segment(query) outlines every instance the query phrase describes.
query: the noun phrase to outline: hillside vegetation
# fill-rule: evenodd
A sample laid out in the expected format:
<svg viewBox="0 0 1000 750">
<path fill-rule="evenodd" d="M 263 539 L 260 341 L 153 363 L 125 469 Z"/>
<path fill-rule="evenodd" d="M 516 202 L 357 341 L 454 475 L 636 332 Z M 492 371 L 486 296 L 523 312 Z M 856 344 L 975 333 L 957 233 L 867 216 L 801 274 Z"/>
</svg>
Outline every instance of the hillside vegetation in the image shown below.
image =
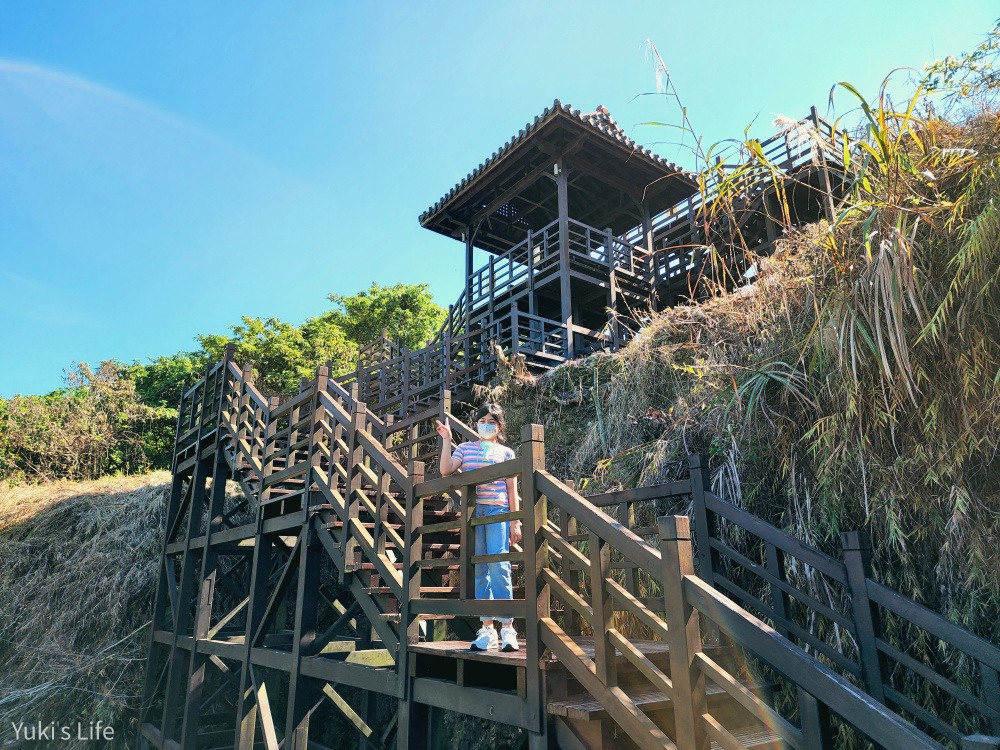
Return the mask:
<svg viewBox="0 0 1000 750">
<path fill-rule="evenodd" d="M 328 295 L 332 308 L 297 325 L 274 318 L 242 317 L 229 334 L 197 335 L 199 349 L 127 364 L 109 359 L 93 369 L 87 362 L 78 363 L 67 372 L 65 387 L 44 395 L 20 395 L 0 400 L 0 482 L 34 482 L 58 479 L 91 479 L 111 474 L 133 474 L 169 467 L 178 407 L 182 393 L 203 375 L 207 367 L 220 360 L 228 344 L 233 344 L 237 361 L 254 369 L 255 383 L 268 395 L 289 395 L 296 392 L 301 378 L 312 378 L 318 366 L 326 363 L 335 375 L 355 368 L 359 348 L 384 335 L 417 348 L 437 331 L 446 312 L 433 302 L 427 284 L 396 284 L 385 288 L 376 283 L 354 295 Z"/>
</svg>

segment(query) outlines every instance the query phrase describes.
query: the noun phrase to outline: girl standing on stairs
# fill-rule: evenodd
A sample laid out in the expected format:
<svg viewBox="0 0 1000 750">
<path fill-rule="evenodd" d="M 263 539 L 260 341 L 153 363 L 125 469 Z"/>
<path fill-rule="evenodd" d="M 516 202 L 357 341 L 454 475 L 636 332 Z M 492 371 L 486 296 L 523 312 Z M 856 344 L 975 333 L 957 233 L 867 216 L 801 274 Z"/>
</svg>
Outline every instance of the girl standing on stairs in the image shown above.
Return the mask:
<svg viewBox="0 0 1000 750">
<path fill-rule="evenodd" d="M 504 437 L 505 427 L 503 411 L 499 405 L 487 403 L 480 408 L 476 417 L 476 429 L 480 440 L 463 442 L 452 453 L 452 432 L 446 416 L 445 423 L 437 421 L 436 430 L 443 440 L 440 455 L 440 472 L 444 477 L 458 471 L 468 471 L 515 458 L 514 450 L 498 442 Z M 520 502 L 514 477 L 477 485 L 474 517 L 480 517 L 518 511 Z M 522 536 L 520 519 L 475 526 L 475 540 L 474 555 L 491 555 L 509 552 L 511 544 L 519 543 Z M 510 561 L 490 563 L 476 563 L 475 568 L 475 591 L 477 599 L 511 599 L 513 594 Z M 512 619 L 499 617 L 501 628 L 499 638 L 494 627 L 492 617 L 480 617 L 482 624 L 470 649 L 482 651 L 500 648 L 505 651 L 513 651 L 519 648 Z"/>
</svg>

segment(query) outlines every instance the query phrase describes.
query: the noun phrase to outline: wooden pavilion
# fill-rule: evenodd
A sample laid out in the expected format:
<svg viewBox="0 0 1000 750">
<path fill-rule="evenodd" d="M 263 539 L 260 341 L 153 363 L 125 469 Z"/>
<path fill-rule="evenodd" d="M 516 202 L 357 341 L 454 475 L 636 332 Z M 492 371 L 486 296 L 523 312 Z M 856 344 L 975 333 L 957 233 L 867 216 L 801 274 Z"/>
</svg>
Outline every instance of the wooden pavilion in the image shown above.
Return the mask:
<svg viewBox="0 0 1000 750">
<path fill-rule="evenodd" d="M 509 318 L 516 310 L 521 336 L 534 345 L 531 355 L 557 360 L 587 351 L 608 340 L 608 310 L 628 316 L 631 310 L 648 307 L 652 290 L 645 260 L 653 252 L 653 218 L 697 192 L 696 182 L 678 166 L 654 154 L 628 137 L 602 105 L 592 112 L 582 113 L 557 100 L 420 216 L 420 225 L 465 243 L 466 287 L 457 305 L 462 319 L 453 321 L 468 330 L 493 327 L 510 332 Z M 479 269 L 473 267 L 476 247 L 490 254 L 489 262 Z"/>
</svg>

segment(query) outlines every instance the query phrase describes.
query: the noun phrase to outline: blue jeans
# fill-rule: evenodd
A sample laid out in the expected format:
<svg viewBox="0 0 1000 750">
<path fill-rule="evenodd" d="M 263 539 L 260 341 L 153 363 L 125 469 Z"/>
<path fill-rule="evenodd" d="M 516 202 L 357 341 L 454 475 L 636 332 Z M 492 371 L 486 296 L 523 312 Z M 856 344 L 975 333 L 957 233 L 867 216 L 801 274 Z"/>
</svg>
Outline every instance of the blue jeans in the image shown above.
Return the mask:
<svg viewBox="0 0 1000 750">
<path fill-rule="evenodd" d="M 511 565 L 509 561 L 475 564 L 475 593 L 477 599 L 512 599 Z M 491 555 L 509 552 L 509 520 L 475 526 L 475 555 Z M 479 517 L 500 514 L 509 512 L 509 507 L 505 506 L 476 504 L 474 517 Z M 497 619 L 502 625 L 513 623 L 511 618 L 480 617 L 481 621 L 485 622 Z"/>
</svg>

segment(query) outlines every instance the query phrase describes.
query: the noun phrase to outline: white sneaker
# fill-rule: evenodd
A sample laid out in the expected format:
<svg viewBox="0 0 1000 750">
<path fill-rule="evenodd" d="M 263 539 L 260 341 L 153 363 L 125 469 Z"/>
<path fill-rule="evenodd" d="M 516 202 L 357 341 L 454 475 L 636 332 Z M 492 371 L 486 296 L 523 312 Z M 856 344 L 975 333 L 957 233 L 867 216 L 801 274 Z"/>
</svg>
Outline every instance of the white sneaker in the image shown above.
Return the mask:
<svg viewBox="0 0 1000 750">
<path fill-rule="evenodd" d="M 481 651 L 494 650 L 498 648 L 498 637 L 497 632 L 493 626 L 482 626 L 477 633 L 477 637 L 471 643 L 470 649 L 474 651 Z"/>
<path fill-rule="evenodd" d="M 503 625 L 500 631 L 501 649 L 506 652 L 515 651 L 519 649 L 516 629 L 511 625 Z"/>
</svg>

